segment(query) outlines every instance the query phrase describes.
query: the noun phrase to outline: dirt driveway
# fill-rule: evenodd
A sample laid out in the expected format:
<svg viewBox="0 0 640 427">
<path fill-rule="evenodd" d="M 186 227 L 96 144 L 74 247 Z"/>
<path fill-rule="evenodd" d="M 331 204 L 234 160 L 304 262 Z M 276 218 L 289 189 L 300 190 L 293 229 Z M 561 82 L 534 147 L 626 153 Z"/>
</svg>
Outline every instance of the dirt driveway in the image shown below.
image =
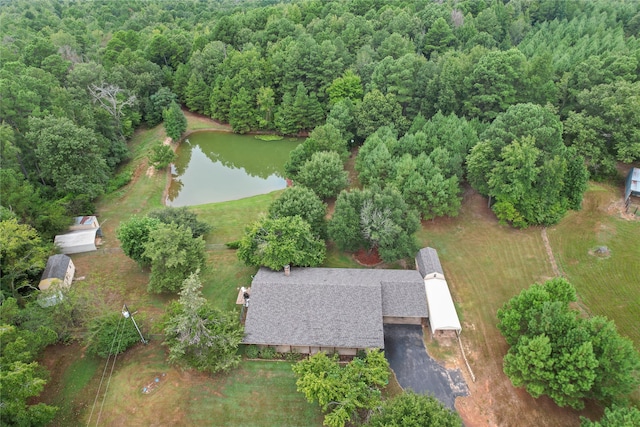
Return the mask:
<svg viewBox="0 0 640 427">
<path fill-rule="evenodd" d="M 455 397 L 468 395 L 468 389 L 460 370 L 447 370 L 428 355 L 424 344 L 422 327 L 418 325 L 384 325 L 385 355 L 399 383 L 403 389 L 411 389 L 417 393 L 422 394 L 430 393 L 450 409 L 454 410 Z"/>
</svg>

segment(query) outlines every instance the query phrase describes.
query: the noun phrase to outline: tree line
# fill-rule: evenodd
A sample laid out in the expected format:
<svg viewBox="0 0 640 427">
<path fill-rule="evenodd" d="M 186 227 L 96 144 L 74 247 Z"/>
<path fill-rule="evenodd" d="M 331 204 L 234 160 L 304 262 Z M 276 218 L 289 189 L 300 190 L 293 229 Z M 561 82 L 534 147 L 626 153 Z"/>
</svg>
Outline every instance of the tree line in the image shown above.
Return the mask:
<svg viewBox="0 0 640 427">
<path fill-rule="evenodd" d="M 168 117 L 170 134 L 177 137 L 174 101 L 194 111 L 231 124 L 235 132 L 270 129 L 283 134 L 305 134 L 330 123 L 341 132 L 330 136 L 334 143 L 361 144 L 381 126 L 392 126 L 402 139 L 417 119 L 433 120 L 439 114 L 473 123 L 477 133 L 457 136 L 468 150 L 483 138 L 482 130 L 511 106 L 528 103 L 549 107 L 561 121 L 561 141 L 582 156 L 592 177 L 603 178 L 615 175 L 615 161 L 631 162 L 640 158 L 636 132 L 638 125 L 638 31 L 640 18 L 637 2 L 581 1 L 459 1 L 435 2 L 407 1 L 388 4 L 379 0 L 343 1 L 243 2 L 241 7 L 230 1 L 130 2 L 125 6 L 111 2 L 69 3 L 57 0 L 17 1 L 2 5 L 0 92 L 3 216 L 15 216 L 47 238 L 66 227 L 68 215 L 88 213 L 95 198 L 126 183 L 131 175 L 115 176 L 117 167 L 129 158 L 126 140 L 139 125 L 154 126 Z M 456 201 L 454 179 L 439 165 L 431 186 L 440 190 L 427 198 Z M 456 179 L 464 179 L 467 152 L 452 153 L 463 167 Z M 437 136 L 423 154 L 433 157 L 433 148 L 449 148 Z M 455 206 L 424 212 L 425 218 L 455 212 Z"/>
</svg>

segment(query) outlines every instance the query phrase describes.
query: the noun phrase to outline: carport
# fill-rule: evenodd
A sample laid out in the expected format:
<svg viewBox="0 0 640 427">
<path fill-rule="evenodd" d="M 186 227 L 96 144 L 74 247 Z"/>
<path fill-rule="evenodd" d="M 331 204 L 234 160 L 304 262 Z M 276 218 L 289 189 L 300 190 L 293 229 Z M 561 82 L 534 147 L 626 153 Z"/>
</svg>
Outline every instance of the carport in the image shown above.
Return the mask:
<svg viewBox="0 0 640 427">
<path fill-rule="evenodd" d="M 442 366 L 428 355 L 423 339 L 423 331 L 421 326 L 415 325 L 400 325 L 384 324 L 385 355 L 402 389 L 410 389 L 419 394 L 432 394 L 441 402 L 450 409 L 454 410 L 455 397 L 468 395 L 468 389 L 460 370 L 448 370 Z"/>
</svg>

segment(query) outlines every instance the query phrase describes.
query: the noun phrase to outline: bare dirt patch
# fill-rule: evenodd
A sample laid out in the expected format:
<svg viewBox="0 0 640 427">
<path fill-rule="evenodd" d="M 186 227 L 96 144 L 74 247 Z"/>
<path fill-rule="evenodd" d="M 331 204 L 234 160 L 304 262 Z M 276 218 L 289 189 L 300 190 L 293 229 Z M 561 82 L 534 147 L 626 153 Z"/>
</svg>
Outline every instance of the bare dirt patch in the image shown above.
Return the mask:
<svg viewBox="0 0 640 427">
<path fill-rule="evenodd" d="M 370 267 L 379 265 L 384 261 L 380 257 L 378 252 L 376 248 L 369 251 L 362 249 L 355 253 L 353 255 L 354 260 L 360 264 L 364 266 Z"/>
</svg>

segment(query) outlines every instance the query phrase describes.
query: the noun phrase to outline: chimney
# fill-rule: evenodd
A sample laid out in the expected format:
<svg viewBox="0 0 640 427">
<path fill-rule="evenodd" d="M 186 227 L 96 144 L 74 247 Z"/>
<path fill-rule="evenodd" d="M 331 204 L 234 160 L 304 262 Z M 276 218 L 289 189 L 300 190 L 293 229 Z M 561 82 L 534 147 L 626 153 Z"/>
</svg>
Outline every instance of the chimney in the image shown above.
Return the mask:
<svg viewBox="0 0 640 427">
<path fill-rule="evenodd" d="M 284 266 L 284 272 L 285 276 L 290 276 L 290 265 L 288 264 Z"/>
</svg>

